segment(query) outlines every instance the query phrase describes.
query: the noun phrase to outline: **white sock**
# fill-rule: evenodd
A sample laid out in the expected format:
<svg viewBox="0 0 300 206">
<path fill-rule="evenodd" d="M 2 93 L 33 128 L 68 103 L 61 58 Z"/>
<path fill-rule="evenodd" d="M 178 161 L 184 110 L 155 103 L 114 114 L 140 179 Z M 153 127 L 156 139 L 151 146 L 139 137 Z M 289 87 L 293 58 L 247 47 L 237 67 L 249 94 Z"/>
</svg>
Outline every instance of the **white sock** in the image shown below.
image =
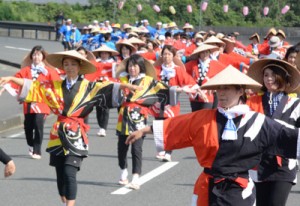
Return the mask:
<svg viewBox="0 0 300 206">
<path fill-rule="evenodd" d="M 125 169 L 121 170 L 121 180 L 126 180 L 128 175 L 128 171 L 126 167 Z"/>
<path fill-rule="evenodd" d="M 139 183 L 139 175 L 138 174 L 134 174 L 132 178 L 132 183 L 137 184 Z"/>
</svg>

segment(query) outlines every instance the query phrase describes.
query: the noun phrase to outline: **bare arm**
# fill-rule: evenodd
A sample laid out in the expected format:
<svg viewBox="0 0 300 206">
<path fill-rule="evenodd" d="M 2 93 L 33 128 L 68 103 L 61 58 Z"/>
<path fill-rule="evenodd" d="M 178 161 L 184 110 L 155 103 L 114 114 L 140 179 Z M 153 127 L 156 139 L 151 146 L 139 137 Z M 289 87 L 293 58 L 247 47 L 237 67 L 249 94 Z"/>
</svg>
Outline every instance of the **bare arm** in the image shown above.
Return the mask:
<svg viewBox="0 0 300 206">
<path fill-rule="evenodd" d="M 15 77 L 13 76 L 10 76 L 6 77 L 0 77 L 0 86 L 4 86 L 6 84 L 11 81 L 20 86 L 23 86 L 24 84 L 24 79 Z"/>
<path fill-rule="evenodd" d="M 124 143 L 129 144 L 135 143 L 134 142 L 147 134 L 153 134 L 153 132 L 151 126 L 148 126 L 144 128 L 143 129 L 132 132 L 127 138 L 126 142 Z"/>
</svg>

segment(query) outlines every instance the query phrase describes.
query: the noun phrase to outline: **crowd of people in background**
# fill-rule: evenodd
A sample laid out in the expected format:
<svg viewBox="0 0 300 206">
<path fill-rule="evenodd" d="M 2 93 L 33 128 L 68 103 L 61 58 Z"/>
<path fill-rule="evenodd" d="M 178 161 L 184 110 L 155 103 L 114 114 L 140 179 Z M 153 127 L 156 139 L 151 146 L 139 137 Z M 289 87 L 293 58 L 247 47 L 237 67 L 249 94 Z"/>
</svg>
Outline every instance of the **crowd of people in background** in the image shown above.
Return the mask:
<svg viewBox="0 0 300 206">
<path fill-rule="evenodd" d="M 50 110 L 58 116 L 58 121 L 54 124 L 47 150 L 50 154 L 50 165 L 56 168 L 58 189 L 62 202 L 69 206 L 75 205 L 77 188 L 76 175 L 83 160 L 87 155 L 88 146 L 87 135 L 88 116 L 94 106 L 99 127 L 98 136 L 105 137 L 109 116 L 109 109 L 117 106 L 119 115 L 116 124 L 116 134 L 118 138 L 118 164 L 121 170 L 118 183 L 135 190 L 140 188 L 139 179 L 142 172 L 142 147 L 145 134 L 152 133 L 163 124 L 185 121 L 180 114 L 180 104 L 177 100 L 178 93 L 183 92 L 188 93 L 192 113 L 205 110 L 212 125 L 214 113 L 207 111 L 217 111 L 219 128 L 215 132 L 220 142 L 220 151 L 225 155 L 216 159 L 217 163 L 213 164 L 214 158 L 199 154 L 199 149 L 195 149 L 199 162 L 205 169 L 204 174 L 207 181 L 214 181 L 213 186 L 220 194 L 214 193 L 212 201 L 204 195 L 212 194 L 211 190 L 203 195 L 203 188 L 209 188 L 208 183 L 203 186 L 203 175 L 200 176 L 195 185 L 193 205 L 223 205 L 233 197 L 231 205 L 252 205 L 255 200 L 255 192 L 243 199 L 237 196 L 252 185 L 251 192 L 255 185 L 248 177 L 248 170 L 252 169 L 251 176 L 257 189 L 256 202 L 258 206 L 284 206 L 292 187 L 296 182 L 297 163 L 296 156 L 286 152 L 287 148 L 272 150 L 271 143 L 275 140 L 261 130 L 252 132 L 259 136 L 255 146 L 249 142 L 245 154 L 236 154 L 239 159 L 236 166 L 243 171 L 232 169 L 231 163 L 226 164 L 224 158 L 236 161 L 231 155 L 225 156 L 231 149 L 225 144 L 245 135 L 237 132 L 238 125 L 250 127 L 256 124 L 267 130 L 272 127 L 276 128 L 278 139 L 283 142 L 285 137 L 295 136 L 293 132 L 285 132 L 274 120 L 292 127 L 300 127 L 299 109 L 300 101 L 297 95 L 300 91 L 299 68 L 300 64 L 299 45 L 292 45 L 287 42 L 285 32 L 281 29 L 270 28 L 262 39 L 257 33 L 249 36 L 250 44 L 246 45 L 238 40 L 239 32 L 224 33 L 212 31 L 196 31 L 192 25 L 187 23 L 180 29 L 175 22 L 163 23 L 158 21 L 153 28 L 146 19 L 133 25 L 127 24 L 112 23 L 108 20 L 101 22 L 94 20 L 91 24 L 79 29 L 70 19 L 63 20 L 63 14 L 57 15 L 56 40 L 62 41 L 64 51 L 48 55 L 40 46 L 34 47 L 24 60 L 22 68 L 14 77 L 0 78 L 0 83 L 10 92 L 12 87 L 16 93 L 22 93 L 23 99 L 25 120 L 24 124 L 29 153 L 34 160 L 42 158 L 41 147 L 43 136 L 43 123 Z M 160 161 L 171 162 L 172 150 L 199 144 L 183 138 L 185 129 L 171 127 L 161 133 L 159 144 L 156 156 Z M 261 120 L 259 114 L 256 118 L 257 122 L 248 119 L 243 122 L 242 114 L 247 116 L 250 109 L 263 114 L 273 120 Z M 128 180 L 127 162 L 128 142 L 132 143 L 132 181 Z M 195 117 L 191 114 L 188 118 L 192 138 L 199 138 L 192 127 L 194 118 L 205 124 L 201 116 L 206 117 L 204 112 Z M 226 97 L 231 91 L 234 100 L 239 100 L 231 105 L 226 104 L 222 94 Z M 153 127 L 147 127 L 148 115 L 152 115 L 157 121 Z M 231 108 L 239 105 L 238 117 L 229 112 Z M 143 130 L 139 137 L 129 134 Z M 223 134 L 235 130 L 234 137 Z M 237 76 L 224 75 L 224 71 L 229 71 Z M 249 105 L 249 110 L 241 111 L 245 104 Z M 211 86 L 206 86 L 213 81 L 220 81 Z M 76 135 L 83 139 L 72 141 Z M 15 169 L 11 169 L 6 175 L 11 175 Z M 240 189 L 233 195 L 235 186 Z M 127 141 L 129 135 L 135 142 Z M 255 86 L 248 82 L 256 80 Z M 171 129 L 177 130 L 180 138 Z M 20 78 L 30 79 L 30 81 L 20 80 Z M 5 158 L 5 163 L 9 162 L 10 158 Z M 227 166 L 230 175 L 225 172 Z M 209 158 L 207 162 L 202 158 Z M 228 194 L 223 193 L 228 189 Z M 76 164 L 70 163 L 75 160 Z"/>
</svg>

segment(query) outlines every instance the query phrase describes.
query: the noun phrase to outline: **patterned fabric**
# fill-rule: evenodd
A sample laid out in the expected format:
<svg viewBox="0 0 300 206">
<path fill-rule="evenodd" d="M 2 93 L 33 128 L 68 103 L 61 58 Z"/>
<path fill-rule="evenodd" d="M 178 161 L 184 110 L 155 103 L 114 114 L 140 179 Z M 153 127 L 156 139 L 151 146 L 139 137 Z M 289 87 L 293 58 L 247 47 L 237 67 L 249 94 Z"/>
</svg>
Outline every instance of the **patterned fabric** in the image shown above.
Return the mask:
<svg viewBox="0 0 300 206">
<path fill-rule="evenodd" d="M 237 134 L 237 129 L 233 119 L 234 118 L 238 116 L 246 114 L 248 111 L 249 113 L 249 107 L 246 105 L 238 105 L 234 107 L 229 109 L 230 110 L 226 110 L 220 107 L 218 107 L 218 111 L 227 118 L 227 121 L 224 128 L 222 135 L 222 140 L 237 140 L 238 135 Z"/>
<path fill-rule="evenodd" d="M 268 92 L 267 91 L 267 96 L 269 97 L 270 113 L 271 117 L 279 104 L 280 101 L 284 94 L 283 92 L 282 92 L 275 94 Z"/>
<path fill-rule="evenodd" d="M 227 177 L 234 176 L 238 182 L 239 177 L 249 179 L 247 171 L 259 163 L 261 154 L 271 147 L 275 153 L 291 158 L 296 158 L 298 149 L 297 146 L 299 129 L 297 130 L 285 127 L 261 114 L 251 111 L 240 117 L 238 133 L 238 139 L 235 141 L 222 141 L 221 136 L 223 130 L 219 129 L 224 127 L 226 123 L 226 118 L 216 110 L 201 110 L 195 112 L 167 119 L 163 121 L 153 121 L 153 127 L 154 139 L 158 150 L 172 150 L 193 147 L 198 161 L 201 167 L 208 168 L 212 171 L 211 176 L 203 173 L 199 176 L 194 188 L 194 194 L 197 195 L 197 206 L 220 205 L 226 205 L 233 199 L 241 199 L 241 203 L 233 205 L 254 205 L 252 204 L 245 204 L 248 198 L 255 197 L 255 193 L 252 193 L 251 185 L 249 180 L 248 185 L 240 185 L 240 190 L 237 183 L 234 187 L 237 189 L 233 196 L 227 196 L 223 189 L 228 187 L 219 187 L 217 183 L 212 182 L 211 186 L 209 179 L 218 179 L 223 177 L 226 184 Z M 216 199 L 209 203 L 209 196 L 212 192 L 221 200 L 228 201 L 222 204 L 214 204 Z"/>
<path fill-rule="evenodd" d="M 262 113 L 271 118 L 286 126 L 291 128 L 295 127 L 300 128 L 300 115 L 299 111 L 300 103 L 300 99 L 296 97 L 291 94 L 288 95 L 284 94 L 281 99 L 278 105 L 272 115 L 270 113 L 270 109 L 269 98 L 267 93 L 262 93 L 258 95 L 248 98 L 247 103 L 252 110 Z M 274 152 L 271 150 L 264 153 L 258 166 L 256 171 L 252 171 L 252 179 L 256 181 L 283 181 L 296 183 L 297 179 L 298 161 L 294 159 L 285 158 L 274 155 Z M 280 162 L 278 161 L 280 157 Z"/>
<path fill-rule="evenodd" d="M 87 81 L 80 76 L 69 92 L 66 87 L 66 81 L 46 81 L 44 82 L 25 80 L 20 96 L 26 102 L 37 102 L 44 101 L 50 108 L 52 112 L 59 117 L 52 127 L 50 134 L 50 139 L 47 148 L 47 152 L 56 155 L 73 155 L 87 157 L 88 149 L 87 133 L 88 127 L 84 123 L 84 118 L 92 111 L 94 106 L 108 107 L 110 108 L 119 106 L 123 98 L 119 89 L 119 84 L 109 83 L 111 82 L 99 83 L 95 83 Z"/>
<path fill-rule="evenodd" d="M 119 110 L 119 114 L 117 128 L 117 135 L 129 135 L 129 133 L 143 128 L 147 125 L 148 114 L 152 114 L 153 116 L 157 116 L 160 114 L 161 110 L 156 111 L 152 106 L 157 103 L 163 107 L 173 101 L 176 104 L 175 100 L 170 101 L 174 95 L 171 95 L 171 91 L 168 86 L 160 82 L 156 81 L 151 77 L 141 75 L 141 78 L 135 78 L 134 81 L 131 77 L 131 84 L 137 85 L 142 87 L 143 89 L 134 93 L 127 91 L 125 100 Z M 129 82 L 128 78 L 122 78 L 122 82 Z"/>
</svg>

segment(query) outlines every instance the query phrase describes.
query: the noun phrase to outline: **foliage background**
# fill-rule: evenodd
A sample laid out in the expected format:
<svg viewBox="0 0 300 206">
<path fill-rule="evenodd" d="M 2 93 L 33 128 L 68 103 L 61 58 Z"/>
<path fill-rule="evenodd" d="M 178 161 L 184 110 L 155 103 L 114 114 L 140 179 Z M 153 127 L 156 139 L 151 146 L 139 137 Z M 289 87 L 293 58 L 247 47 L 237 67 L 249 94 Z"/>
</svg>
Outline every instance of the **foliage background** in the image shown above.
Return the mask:
<svg viewBox="0 0 300 206">
<path fill-rule="evenodd" d="M 300 8 L 298 0 L 205 0 L 209 3 L 206 12 L 200 11 L 200 6 L 203 0 L 126 0 L 122 9 L 118 9 L 118 4 L 121 0 L 89 0 L 90 5 L 84 6 L 77 4 L 73 5 L 65 4 L 49 3 L 41 5 L 30 3 L 26 1 L 16 2 L 6 2 L 0 0 L 0 21 L 44 22 L 53 22 L 55 17 L 59 11 L 63 11 L 65 18 L 71 18 L 76 23 L 90 24 L 95 18 L 99 21 L 109 20 L 115 23 L 134 23 L 143 19 L 148 19 L 153 26 L 157 21 L 161 21 L 167 23 L 174 20 L 178 25 L 182 25 L 187 22 L 197 26 L 237 26 L 260 27 L 276 26 L 281 27 L 300 27 Z M 249 6 L 249 15 L 243 17 L 242 10 L 243 6 Z M 290 9 L 285 15 L 281 14 L 281 10 L 285 5 L 289 5 Z M 223 10 L 223 4 L 229 4 L 229 12 L 224 14 Z M 263 7 L 269 6 L 269 14 L 266 16 L 263 15 Z M 159 6 L 161 10 L 158 14 L 152 8 L 155 4 Z M 171 5 L 175 8 L 177 14 L 174 15 L 168 10 Z M 192 14 L 187 12 L 187 5 L 192 5 L 193 10 Z M 137 4 L 141 4 L 143 8 L 142 12 L 137 12 Z"/>
</svg>

